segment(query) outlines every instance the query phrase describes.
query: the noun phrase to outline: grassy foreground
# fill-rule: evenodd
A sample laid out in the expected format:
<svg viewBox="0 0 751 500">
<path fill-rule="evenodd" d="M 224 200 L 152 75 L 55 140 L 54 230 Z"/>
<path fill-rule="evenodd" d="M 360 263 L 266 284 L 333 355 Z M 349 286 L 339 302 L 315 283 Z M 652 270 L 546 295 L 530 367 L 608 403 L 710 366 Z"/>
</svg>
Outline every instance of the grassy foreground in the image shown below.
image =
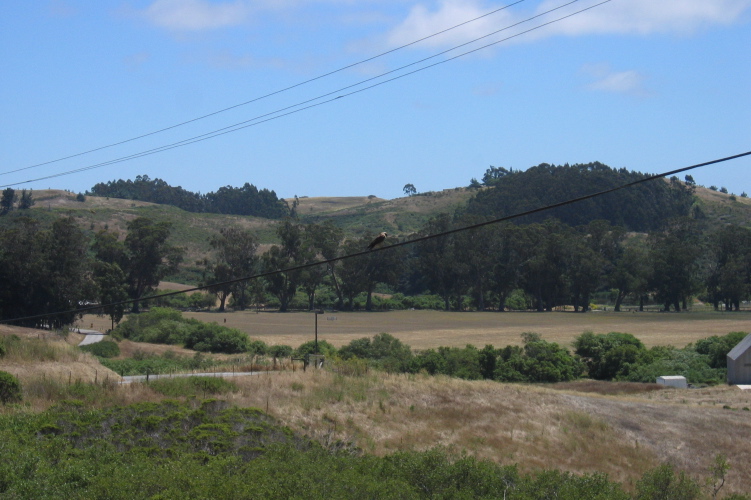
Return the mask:
<svg viewBox="0 0 751 500">
<path fill-rule="evenodd" d="M 325 466 L 337 471 L 348 470 L 376 470 L 395 455 L 454 475 L 454 464 L 492 463 L 492 477 L 509 479 L 512 470 L 531 480 L 541 471 L 572 473 L 606 489 L 601 473 L 629 494 L 636 492 L 644 478 L 666 464 L 694 479 L 711 498 L 710 486 L 705 484 L 716 456 L 723 455 L 731 467 L 721 494 L 751 492 L 751 471 L 745 466 L 750 461 L 751 393 L 725 386 L 688 390 L 655 390 L 654 385 L 584 381 L 551 385 L 525 385 L 413 375 L 388 375 L 351 362 L 330 365 L 322 370 L 268 372 L 258 376 L 231 379 L 226 382 L 177 380 L 159 383 L 122 385 L 91 356 L 64 341 L 29 330 L 17 329 L 24 341 L 21 348 L 0 359 L 0 369 L 17 374 L 24 388 L 23 403 L 0 407 L 0 455 L 23 457 L 25 461 L 4 461 L 14 467 L 0 472 L 0 483 L 15 484 L 22 463 L 27 467 L 58 467 L 40 470 L 68 485 L 66 490 L 55 490 L 50 482 L 41 487 L 75 499 L 71 484 L 81 484 L 82 499 L 102 495 L 108 479 L 117 478 L 121 493 L 109 495 L 116 498 L 161 494 L 163 498 L 178 498 L 193 490 L 196 497 L 232 497 L 226 487 L 230 484 L 240 487 L 251 473 L 240 454 L 262 451 L 232 447 L 221 436 L 242 431 L 224 428 L 225 421 L 195 419 L 175 437 L 178 447 L 165 441 L 174 426 L 165 426 L 167 414 L 144 413 L 135 424 L 133 414 L 162 406 L 167 399 L 178 399 L 182 409 L 166 412 L 177 420 L 179 414 L 200 413 L 201 400 L 211 396 L 222 400 L 220 410 L 258 408 L 251 414 L 284 429 L 281 435 L 296 436 L 292 441 L 271 440 L 265 443 L 285 445 L 268 463 L 296 464 L 297 472 Z M 90 448 L 67 443 L 125 415 L 130 415 L 118 432 L 133 431 L 116 439 L 136 444 L 122 449 L 109 449 L 101 442 Z M 408 491 L 402 483 L 385 486 L 385 476 L 366 476 L 357 492 Z M 344 483 L 329 476 L 330 497 L 346 498 Z M 150 474 L 139 491 L 125 482 L 135 474 Z M 326 454 L 287 447 L 308 440 Z M 295 488 L 321 486 L 298 475 Z M 447 490 L 435 490 L 437 498 L 464 498 Z M 361 457 L 357 465 L 330 453 Z M 175 473 L 184 483 L 159 484 Z M 208 444 L 202 449 L 194 450 L 199 434 Z M 247 488 L 248 498 L 268 491 Z M 385 489 L 368 490 L 371 479 Z M 614 496 L 568 496 L 572 498 L 618 498 Z M 238 474 L 223 484 L 217 476 Z M 464 496 L 476 498 L 479 492 L 466 490 Z M 282 499 L 287 489 L 268 496 Z M 519 498 L 546 498 L 542 496 L 515 496 Z M 117 442 L 108 434 L 104 442 Z M 463 452 L 472 460 L 462 462 Z"/>
</svg>

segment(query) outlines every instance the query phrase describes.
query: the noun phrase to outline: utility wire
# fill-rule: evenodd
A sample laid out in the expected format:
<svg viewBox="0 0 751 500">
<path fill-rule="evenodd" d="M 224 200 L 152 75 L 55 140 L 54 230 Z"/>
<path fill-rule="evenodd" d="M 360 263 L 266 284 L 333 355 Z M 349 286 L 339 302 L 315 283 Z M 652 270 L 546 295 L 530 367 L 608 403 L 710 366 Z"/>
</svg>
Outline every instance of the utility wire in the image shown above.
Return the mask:
<svg viewBox="0 0 751 500">
<path fill-rule="evenodd" d="M 499 40 L 484 45 L 451 57 L 371 85 L 316 103 L 308 104 L 312 102 L 354 87 L 454 50 L 515 26 L 544 15 L 579 1 L 573 0 L 568 3 L 531 17 L 527 19 L 442 52 L 382 74 L 342 88 L 303 102 L 210 132 L 174 143 L 111 160 L 67 171 L 2 186 L 9 187 L 68 175 L 115 164 L 185 146 L 241 130 L 329 103 L 394 81 L 474 53 L 574 16 L 602 5 L 613 0 L 606 0 L 572 13 L 536 26 Z M 298 107 L 305 104 L 309 105 L 302 107 Z"/>
<path fill-rule="evenodd" d="M 253 103 L 293 89 L 363 64 L 437 36 L 510 8 L 526 0 L 518 0 L 514 2 L 474 18 L 416 40 L 373 56 L 298 83 L 266 94 L 235 105 L 230 106 L 204 115 L 153 131 L 127 139 L 78 153 L 17 169 L 0 173 L 0 175 L 4 175 L 38 167 L 85 155 L 94 152 L 131 142 L 153 135 L 173 129 Z"/>
<path fill-rule="evenodd" d="M 271 276 L 282 273 L 287 273 L 358 257 L 403 246 L 416 244 L 420 242 L 507 221 L 590 199 L 658 179 L 663 178 L 687 171 L 744 157 L 751 156 L 751 151 L 741 153 L 689 166 L 650 176 L 611 188 L 575 198 L 515 214 L 412 239 L 407 240 L 390 245 L 343 256 L 308 263 L 221 282 L 162 294 L 157 296 L 147 297 L 82 308 L 10 319 L 0 320 L 0 324 L 5 323 L 38 319 L 64 314 L 77 314 L 117 306 L 130 304 L 192 292 L 211 289 L 217 287 Z"/>
</svg>

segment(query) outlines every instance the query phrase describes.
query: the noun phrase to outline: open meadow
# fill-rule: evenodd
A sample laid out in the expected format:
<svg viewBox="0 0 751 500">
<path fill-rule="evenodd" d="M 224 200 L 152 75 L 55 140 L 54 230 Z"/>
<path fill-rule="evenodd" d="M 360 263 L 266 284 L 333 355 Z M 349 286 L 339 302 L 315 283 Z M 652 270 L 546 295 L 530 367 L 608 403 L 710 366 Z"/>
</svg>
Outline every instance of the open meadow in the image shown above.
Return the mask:
<svg viewBox="0 0 751 500">
<path fill-rule="evenodd" d="M 540 334 L 543 339 L 568 347 L 577 336 L 586 331 L 597 333 L 621 332 L 633 334 L 647 346 L 668 345 L 681 348 L 702 338 L 738 331 L 751 332 L 751 312 L 687 312 L 677 313 L 600 311 L 584 313 L 562 312 L 451 312 L 416 310 L 412 311 L 367 312 L 327 312 L 318 316 L 318 337 L 337 347 L 347 344 L 357 338 L 370 337 L 383 332 L 391 334 L 414 349 L 425 349 L 443 346 L 463 347 L 468 344 L 480 347 L 490 344 L 496 347 L 522 344 L 521 332 L 533 332 Z M 249 312 L 186 312 L 183 316 L 238 329 L 269 344 L 283 344 L 295 347 L 314 338 L 316 317 L 310 312 Z M 88 315 L 79 322 L 82 328 L 92 327 L 105 331 L 111 327 L 107 318 Z"/>
</svg>

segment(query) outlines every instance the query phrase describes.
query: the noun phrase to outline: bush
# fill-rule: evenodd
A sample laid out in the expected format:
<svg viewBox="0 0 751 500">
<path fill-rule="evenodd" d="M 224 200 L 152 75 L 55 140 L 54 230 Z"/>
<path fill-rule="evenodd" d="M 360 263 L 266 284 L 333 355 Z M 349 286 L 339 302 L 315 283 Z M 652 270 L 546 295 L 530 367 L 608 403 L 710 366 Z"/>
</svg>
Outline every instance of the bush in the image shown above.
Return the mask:
<svg viewBox="0 0 751 500">
<path fill-rule="evenodd" d="M 102 341 L 91 344 L 80 346 L 81 351 L 89 352 L 96 356 L 104 358 L 112 358 L 116 357 L 121 353 L 117 343 L 109 340 L 102 340 Z"/>
<path fill-rule="evenodd" d="M 700 489 L 699 484 L 688 476 L 683 472 L 676 474 L 671 465 L 662 465 L 651 471 L 649 471 L 637 482 L 635 499 L 640 500 L 689 500 L 700 498 Z"/>
<path fill-rule="evenodd" d="M 625 333 L 611 332 L 607 334 L 595 334 L 591 332 L 585 332 L 574 340 L 575 354 L 581 357 L 587 366 L 589 377 L 601 380 L 610 380 L 624 374 L 628 369 L 628 365 L 635 363 L 646 351 L 645 346 L 633 335 Z"/>
<path fill-rule="evenodd" d="M 647 364 L 637 364 L 631 367 L 627 375 L 620 378 L 622 380 L 636 382 L 654 383 L 657 377 L 665 375 L 680 375 L 686 377 L 687 381 L 693 384 L 718 384 L 723 382 L 726 376 L 726 369 L 714 369 L 709 366 L 709 357 L 689 349 L 671 349 L 666 357 L 659 358 Z"/>
<path fill-rule="evenodd" d="M 0 370 L 0 404 L 19 402 L 22 400 L 22 394 L 21 385 L 18 379 L 11 374 Z"/>
<path fill-rule="evenodd" d="M 714 336 L 697 341 L 694 348 L 697 353 L 709 356 L 709 365 L 713 368 L 727 368 L 727 353 L 734 348 L 748 334 L 745 332 L 732 332 L 722 337 Z"/>
<path fill-rule="evenodd" d="M 339 355 L 345 360 L 357 358 L 371 361 L 372 364 L 391 372 L 403 372 L 408 370 L 413 357 L 410 347 L 404 344 L 397 338 L 387 333 L 380 333 L 373 337 L 372 341 L 368 338 L 357 339 L 342 347 L 339 351 Z"/>
<path fill-rule="evenodd" d="M 191 349 L 204 352 L 223 353 L 231 354 L 248 352 L 250 345 L 249 337 L 244 333 L 235 329 L 226 328 L 216 324 L 198 324 L 190 333 L 185 340 L 185 347 Z"/>
<path fill-rule="evenodd" d="M 289 357 L 293 354 L 293 349 L 291 346 L 283 345 L 275 345 L 268 347 L 267 352 L 268 355 L 274 358 L 280 358 Z"/>
<path fill-rule="evenodd" d="M 310 354 L 315 354 L 315 341 L 310 341 L 300 345 L 294 352 L 295 357 L 304 357 Z M 336 348 L 325 340 L 318 340 L 318 353 L 328 357 L 334 356 L 337 352 Z"/>
</svg>

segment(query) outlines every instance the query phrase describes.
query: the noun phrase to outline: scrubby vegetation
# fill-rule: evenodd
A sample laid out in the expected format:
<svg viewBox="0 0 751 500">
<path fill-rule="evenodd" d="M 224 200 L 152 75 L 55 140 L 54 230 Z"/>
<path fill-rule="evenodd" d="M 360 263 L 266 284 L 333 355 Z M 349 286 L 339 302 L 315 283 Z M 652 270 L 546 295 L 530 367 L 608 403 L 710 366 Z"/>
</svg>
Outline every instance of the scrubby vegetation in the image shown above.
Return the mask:
<svg viewBox="0 0 751 500">
<path fill-rule="evenodd" d="M 0 403 L 12 403 L 21 401 L 22 395 L 21 385 L 18 379 L 11 374 L 0 370 Z"/>
<path fill-rule="evenodd" d="M 365 454 L 350 446 L 325 447 L 284 427 L 258 409 L 233 407 L 223 401 L 146 403 L 92 410 L 72 400 L 39 414 L 0 415 L 0 439 L 4 454 L 15 459 L 0 461 L 0 494 L 8 498 L 230 498 L 234 499 L 253 498 L 285 499 L 290 498 L 379 498 L 420 499 L 437 498 L 580 499 L 679 498 L 686 500 L 701 498 L 700 482 L 666 465 L 644 474 L 632 494 L 602 473 L 577 475 L 556 470 L 542 470 L 523 474 L 514 464 L 505 466 L 439 448 L 422 451 L 403 451 L 381 457 Z"/>
<path fill-rule="evenodd" d="M 120 355 L 120 350 L 118 345 L 116 342 L 109 340 L 104 340 L 90 344 L 80 346 L 80 349 L 102 358 L 112 358 Z"/>
<path fill-rule="evenodd" d="M 197 320 L 183 317 L 179 311 L 166 308 L 154 308 L 147 312 L 136 315 L 131 315 L 112 332 L 113 336 L 140 342 L 181 345 L 197 351 L 229 354 L 249 352 L 253 349 L 258 349 L 258 345 L 251 343 L 246 334 L 238 330 L 224 327 L 217 324 L 201 322 Z"/>
</svg>

